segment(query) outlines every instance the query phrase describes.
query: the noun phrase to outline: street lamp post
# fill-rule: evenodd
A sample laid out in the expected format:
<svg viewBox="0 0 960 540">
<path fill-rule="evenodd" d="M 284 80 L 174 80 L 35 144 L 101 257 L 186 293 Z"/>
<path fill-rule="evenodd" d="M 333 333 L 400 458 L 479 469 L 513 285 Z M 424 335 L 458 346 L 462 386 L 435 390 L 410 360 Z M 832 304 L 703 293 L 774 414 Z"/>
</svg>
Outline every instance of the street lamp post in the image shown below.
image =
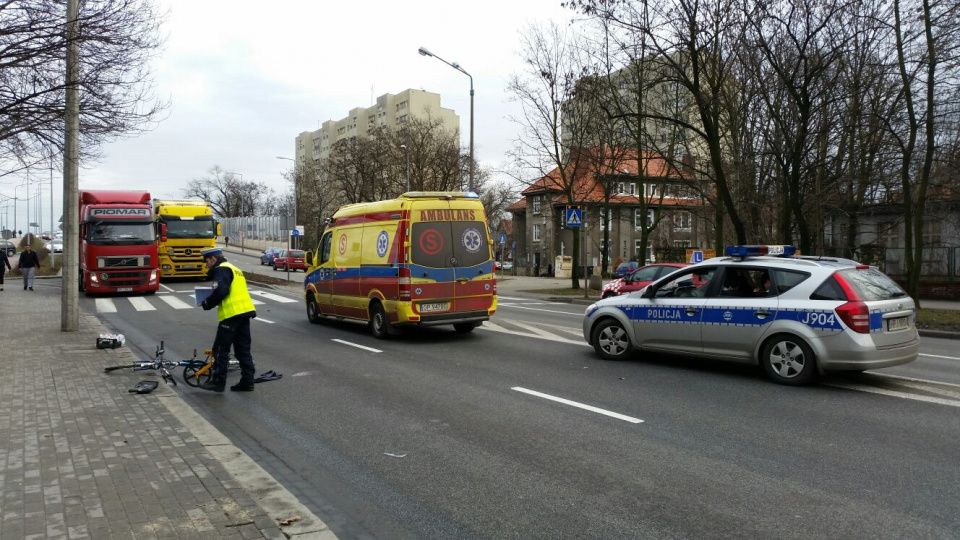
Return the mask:
<svg viewBox="0 0 960 540">
<path fill-rule="evenodd" d="M 432 53 L 424 47 L 420 47 L 418 51 L 420 55 L 434 57 L 453 68 L 463 73 L 469 77 L 470 81 L 470 150 L 469 179 L 468 191 L 474 191 L 474 97 L 473 77 L 456 62 L 450 63 Z"/>
<path fill-rule="evenodd" d="M 405 155 L 406 161 L 406 191 L 409 192 L 411 188 L 410 183 L 410 169 L 409 152 L 407 147 L 404 143 L 400 147 L 403 151 Z"/>
<path fill-rule="evenodd" d="M 294 193 L 293 224 L 293 228 L 297 227 L 298 221 L 297 217 L 299 202 L 299 171 L 295 159 L 280 156 L 276 156 L 277 159 L 290 161 L 294 163 Z M 298 242 L 297 247 L 299 247 L 299 236 L 297 242 Z"/>
</svg>

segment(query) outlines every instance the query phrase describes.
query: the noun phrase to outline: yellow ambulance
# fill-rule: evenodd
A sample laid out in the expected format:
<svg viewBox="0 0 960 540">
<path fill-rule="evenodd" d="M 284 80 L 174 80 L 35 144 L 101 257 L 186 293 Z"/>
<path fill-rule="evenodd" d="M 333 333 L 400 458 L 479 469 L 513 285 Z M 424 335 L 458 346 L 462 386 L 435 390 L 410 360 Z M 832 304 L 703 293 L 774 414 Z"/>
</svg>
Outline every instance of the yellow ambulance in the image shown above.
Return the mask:
<svg viewBox="0 0 960 540">
<path fill-rule="evenodd" d="M 328 317 L 367 321 L 374 336 L 381 339 L 397 333 L 398 328 L 411 325 L 452 325 L 457 332 L 468 333 L 496 312 L 497 293 L 490 238 L 483 206 L 475 194 L 459 192 L 407 192 L 396 199 L 342 206 L 331 218 L 315 252 L 308 252 L 304 296 L 309 321 L 316 324 Z"/>
</svg>

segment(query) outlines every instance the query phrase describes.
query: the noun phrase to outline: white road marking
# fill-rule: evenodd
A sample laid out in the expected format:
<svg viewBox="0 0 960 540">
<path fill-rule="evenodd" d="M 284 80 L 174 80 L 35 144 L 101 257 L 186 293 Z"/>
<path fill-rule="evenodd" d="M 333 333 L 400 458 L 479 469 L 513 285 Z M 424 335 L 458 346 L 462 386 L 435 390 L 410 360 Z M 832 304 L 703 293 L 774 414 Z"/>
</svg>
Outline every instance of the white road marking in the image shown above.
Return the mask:
<svg viewBox="0 0 960 540">
<path fill-rule="evenodd" d="M 332 341 L 346 345 L 351 346 L 365 350 L 378 353 L 382 352 L 384 351 L 373 348 L 361 345 L 346 341 L 338 339 L 332 339 Z"/>
<path fill-rule="evenodd" d="M 960 408 L 960 400 L 954 400 L 925 396 L 890 390 L 877 388 L 864 385 L 855 384 L 833 383 L 826 383 L 826 385 L 834 387 L 883 395 L 924 402 L 945 405 Z"/>
<path fill-rule="evenodd" d="M 919 353 L 919 356 L 929 357 L 934 358 L 938 358 L 952 360 L 960 360 L 960 358 L 956 357 L 929 354 L 923 353 Z"/>
<path fill-rule="evenodd" d="M 263 291 L 250 291 L 251 295 L 255 295 L 272 300 L 282 303 L 296 303 L 297 300 L 278 295 Z"/>
<path fill-rule="evenodd" d="M 129 302 L 132 304 L 137 311 L 154 311 L 157 309 L 144 298 L 142 297 L 128 297 Z"/>
<path fill-rule="evenodd" d="M 515 320 L 511 320 L 509 324 L 525 329 L 538 336 L 548 338 L 556 337 L 555 335 L 545 331 L 532 325 L 526 324 Z"/>
<path fill-rule="evenodd" d="M 527 389 L 522 387 L 511 387 L 512 390 L 543 398 L 549 400 L 579 408 L 618 419 L 627 421 L 633 423 L 643 423 L 643 420 L 581 403 Z"/>
<path fill-rule="evenodd" d="M 531 338 L 542 339 L 564 343 L 591 347 L 591 345 L 583 341 L 571 340 L 553 334 L 541 335 L 531 334 L 508 329 L 495 323 L 485 320 L 479 328 L 485 330 Z"/>
<path fill-rule="evenodd" d="M 116 313 L 117 309 L 112 299 L 106 298 L 96 298 L 95 301 L 97 311 L 103 313 Z"/>
<path fill-rule="evenodd" d="M 194 307 L 187 303 L 174 296 L 164 296 L 158 298 L 170 306 L 175 309 L 190 309 Z"/>
<path fill-rule="evenodd" d="M 524 309 L 534 311 L 538 311 L 566 315 L 578 317 L 583 317 L 583 312 L 575 313 L 568 312 L 564 311 L 553 310 L 540 308 L 535 308 L 516 305 L 510 304 L 498 304 L 498 308 L 500 305 L 514 309 Z M 584 309 L 585 312 L 585 306 Z"/>
<path fill-rule="evenodd" d="M 251 298 L 253 304 L 256 305 L 261 305 L 265 304 L 264 302 L 256 299 Z"/>
<path fill-rule="evenodd" d="M 867 372 L 872 376 L 884 377 L 901 380 L 928 384 L 932 385 L 945 386 L 957 388 L 960 388 L 960 384 L 949 383 L 922 379 L 890 374 L 871 371 Z"/>
<path fill-rule="evenodd" d="M 275 324 L 275 322 L 270 320 L 265 319 L 261 317 L 258 316 L 254 318 L 254 320 L 269 324 Z"/>
<path fill-rule="evenodd" d="M 172 288 L 163 284 L 164 283 L 160 283 L 160 286 L 170 292 L 176 292 L 175 289 Z"/>
</svg>

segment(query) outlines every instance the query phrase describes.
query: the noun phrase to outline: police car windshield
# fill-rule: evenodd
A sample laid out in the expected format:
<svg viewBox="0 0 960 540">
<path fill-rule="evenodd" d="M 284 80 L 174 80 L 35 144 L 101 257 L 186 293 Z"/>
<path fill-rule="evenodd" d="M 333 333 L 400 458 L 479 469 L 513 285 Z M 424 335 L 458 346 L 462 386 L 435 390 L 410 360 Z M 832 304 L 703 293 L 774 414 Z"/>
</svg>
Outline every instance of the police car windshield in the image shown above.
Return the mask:
<svg viewBox="0 0 960 540">
<path fill-rule="evenodd" d="M 152 223 L 142 223 L 108 222 L 102 221 L 89 224 L 88 228 L 87 241 L 96 245 L 135 245 L 150 244 L 155 242 L 154 228 Z"/>
<path fill-rule="evenodd" d="M 887 276 L 877 270 L 871 269 L 849 269 L 838 272 L 856 291 L 863 301 L 871 301 L 886 300 L 906 297 L 907 293 L 895 282 Z"/>
</svg>

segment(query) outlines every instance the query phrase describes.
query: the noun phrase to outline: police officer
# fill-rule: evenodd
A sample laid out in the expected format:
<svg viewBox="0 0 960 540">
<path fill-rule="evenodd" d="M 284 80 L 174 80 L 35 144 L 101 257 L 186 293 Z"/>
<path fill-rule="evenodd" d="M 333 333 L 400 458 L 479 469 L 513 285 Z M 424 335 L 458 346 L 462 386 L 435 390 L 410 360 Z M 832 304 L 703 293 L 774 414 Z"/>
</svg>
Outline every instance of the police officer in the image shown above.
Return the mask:
<svg viewBox="0 0 960 540">
<path fill-rule="evenodd" d="M 229 388 L 233 391 L 254 391 L 255 367 L 251 352 L 250 320 L 256 316 L 254 305 L 249 293 L 244 275 L 240 269 L 226 261 L 220 248 L 209 248 L 201 252 L 208 269 L 208 275 L 212 280 L 212 294 L 200 304 L 205 311 L 217 307 L 218 327 L 213 347 L 214 362 L 211 378 L 199 387 L 203 389 L 222 393 L 225 387 L 231 344 L 240 366 L 241 378 L 239 383 Z"/>
</svg>

